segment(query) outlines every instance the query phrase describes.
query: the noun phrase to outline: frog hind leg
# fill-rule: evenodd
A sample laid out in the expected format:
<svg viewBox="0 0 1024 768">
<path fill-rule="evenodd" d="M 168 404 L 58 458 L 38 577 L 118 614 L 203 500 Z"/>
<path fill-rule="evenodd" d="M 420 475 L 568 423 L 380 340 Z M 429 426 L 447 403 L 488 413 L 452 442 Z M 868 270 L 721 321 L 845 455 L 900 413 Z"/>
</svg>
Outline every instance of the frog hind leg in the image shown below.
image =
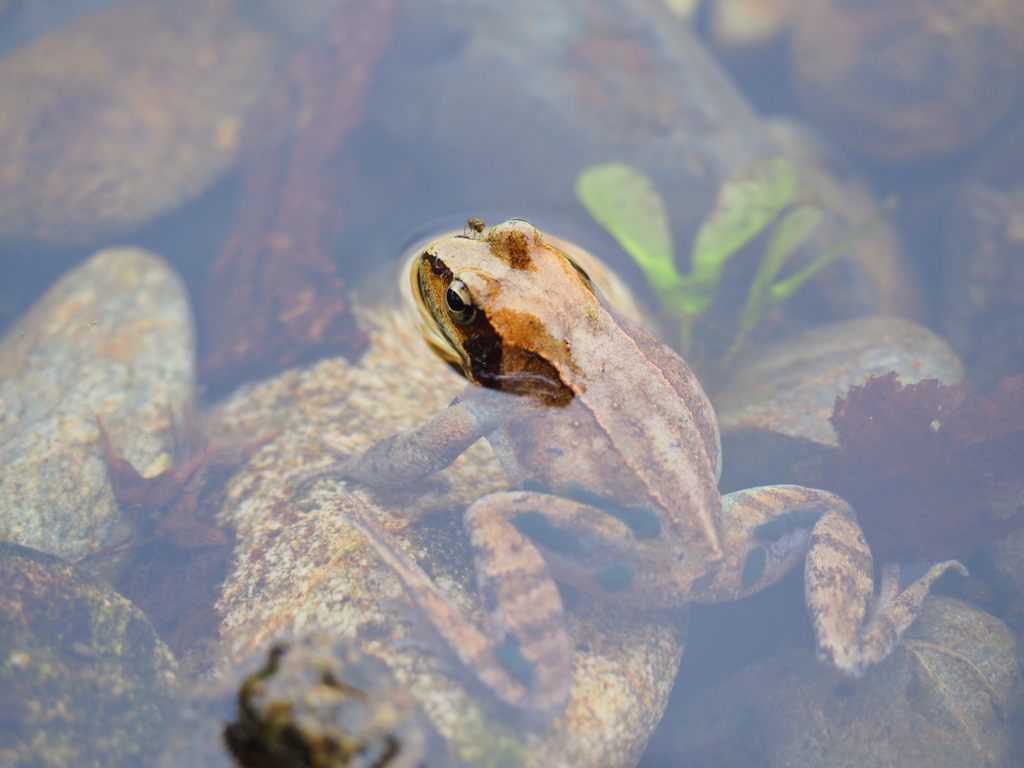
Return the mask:
<svg viewBox="0 0 1024 768">
<path fill-rule="evenodd" d="M 475 628 L 450 602 L 371 511 L 360 506 L 360 513 L 351 520 L 385 564 L 397 576 L 425 627 L 485 691 L 514 711 L 527 723 L 543 723 L 560 715 L 568 703 L 572 648 L 558 591 L 538 550 L 506 522 L 511 531 L 500 531 L 497 536 L 505 538 L 495 547 L 513 552 L 515 565 L 500 556 L 487 557 L 480 592 L 489 621 L 491 640 Z M 484 522 L 472 535 L 490 539 L 501 521 L 489 520 L 503 493 L 482 498 L 467 510 L 467 520 L 480 516 Z M 510 602 L 512 610 L 498 611 L 494 600 Z M 478 553 L 478 575 L 481 561 Z"/>
<path fill-rule="evenodd" d="M 850 677 L 859 678 L 872 665 L 884 660 L 895 648 L 903 632 L 912 624 L 933 582 L 951 567 L 966 575 L 966 570 L 955 559 L 935 564 L 904 591 L 899 592 L 899 565 L 883 565 L 880 594 L 874 595 L 873 559 L 851 506 L 841 498 L 825 491 L 785 485 L 750 489 L 723 496 L 723 534 L 726 559 L 713 582 L 694 598 L 701 603 L 744 597 L 778 580 L 802 559 L 805 564 L 805 599 L 815 634 L 819 660 Z"/>
</svg>

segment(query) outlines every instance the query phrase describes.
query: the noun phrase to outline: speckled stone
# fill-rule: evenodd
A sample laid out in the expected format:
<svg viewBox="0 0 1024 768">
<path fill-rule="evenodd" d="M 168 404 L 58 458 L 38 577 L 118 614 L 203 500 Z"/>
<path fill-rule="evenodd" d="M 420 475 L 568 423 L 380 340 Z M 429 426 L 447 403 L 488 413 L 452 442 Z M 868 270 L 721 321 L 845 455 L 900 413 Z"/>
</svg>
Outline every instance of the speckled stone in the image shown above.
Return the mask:
<svg viewBox="0 0 1024 768">
<path fill-rule="evenodd" d="M 152 764 L 174 715 L 178 682 L 176 661 L 140 610 L 114 592 L 109 585 L 53 557 L 22 547 L 0 543 L 0 766 L 43 768 L 140 768 Z"/>
<path fill-rule="evenodd" d="M 243 122 L 273 76 L 278 58 L 274 41 L 233 17 L 228 0 L 192 0 L 168 3 L 149 2 L 125 3 L 92 15 L 14 51 L 0 65 L 0 237 L 63 244 L 85 242 L 131 230 L 199 195 L 236 161 Z"/>
<path fill-rule="evenodd" d="M 323 479 L 305 488 L 293 487 L 291 477 L 331 460 L 333 451 L 353 451 L 399 430 L 420 424 L 444 408 L 461 389 L 464 381 L 432 355 L 409 323 L 396 324 L 390 311 L 366 316 L 373 326 L 371 349 L 356 367 L 337 358 L 243 389 L 216 410 L 209 422 L 212 432 L 251 434 L 280 429 L 280 434 L 231 479 L 219 523 L 235 527 L 237 540 L 233 571 L 227 579 L 218 607 L 225 617 L 220 630 L 229 658 L 222 671 L 261 654 L 274 639 L 319 631 L 354 640 L 362 651 L 383 660 L 419 702 L 458 757 L 475 766 L 587 766 L 591 768 L 620 768 L 634 764 L 663 712 L 682 651 L 682 634 L 668 613 L 636 613 L 567 591 L 570 630 L 577 642 L 570 704 L 566 713 L 545 728 L 514 728 L 485 701 L 466 693 L 463 677 L 429 649 L 411 642 L 422 635 L 404 621 L 402 588 L 346 519 L 362 499 L 428 571 L 454 604 L 480 626 L 483 618 L 476 595 L 469 551 L 460 522 L 461 511 L 477 497 L 509 487 L 509 481 L 484 440 L 474 446 L 450 467 L 411 491 L 380 493 Z"/>
<path fill-rule="evenodd" d="M 933 378 L 948 384 L 963 381 L 963 364 L 945 341 L 927 329 L 911 321 L 892 317 L 871 317 L 823 326 L 755 349 L 738 361 L 728 387 L 713 398 L 723 438 L 723 474 L 730 489 L 772 483 L 795 482 L 791 469 L 798 462 L 814 462 L 838 446 L 838 439 L 830 420 L 836 397 L 845 396 L 851 385 L 863 383 L 868 377 L 898 371 L 902 385 Z M 741 478 L 737 466 L 744 467 Z"/>
<path fill-rule="evenodd" d="M 100 252 L 57 282 L 0 340 L 0 540 L 21 544 L 72 561 L 117 541 L 129 531 L 129 518 L 114 501 L 95 417 L 103 417 L 118 450 L 146 476 L 157 473 L 169 464 L 171 406 L 177 409 L 192 396 L 194 385 L 194 342 L 190 307 L 184 284 L 161 258 L 138 249 L 111 249 Z M 105 558 L 90 565 L 108 578 L 116 573 L 123 559 Z"/>
<path fill-rule="evenodd" d="M 753 665 L 666 715 L 662 730 L 669 745 L 658 744 L 659 764 L 667 768 L 720 765 L 819 768 L 863 768 L 867 766 L 899 766 L 903 768 L 1008 768 L 1022 692 L 1021 648 L 1016 638 L 999 620 L 956 599 L 932 596 L 924 604 L 921 613 L 891 657 L 871 670 L 862 681 L 850 682 L 819 666 L 810 650 L 794 650 Z"/>
</svg>

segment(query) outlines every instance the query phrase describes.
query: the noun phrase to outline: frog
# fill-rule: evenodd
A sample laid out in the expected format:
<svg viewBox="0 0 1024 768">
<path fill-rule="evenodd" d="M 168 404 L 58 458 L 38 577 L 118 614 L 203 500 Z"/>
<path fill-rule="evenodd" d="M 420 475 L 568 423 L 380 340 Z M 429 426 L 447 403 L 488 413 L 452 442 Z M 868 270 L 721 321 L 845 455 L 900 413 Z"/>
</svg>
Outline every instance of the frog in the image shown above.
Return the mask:
<svg viewBox="0 0 1024 768">
<path fill-rule="evenodd" d="M 799 564 L 804 566 L 805 598 L 820 662 L 856 680 L 892 653 L 936 580 L 950 568 L 967 573 L 955 559 L 937 563 L 903 589 L 899 565 L 883 564 L 876 595 L 873 557 L 850 504 L 830 491 L 777 484 L 720 495 L 721 437 L 712 404 L 688 363 L 643 326 L 625 317 L 606 300 L 583 269 L 528 222 L 514 218 L 483 233 L 446 237 L 427 246 L 414 258 L 413 273 L 417 291 L 468 383 L 448 407 L 417 428 L 397 433 L 315 472 L 374 489 L 408 488 L 448 466 L 482 437 L 488 441 L 514 487 L 476 499 L 463 513 L 486 632 L 462 615 L 395 537 L 367 508 L 351 520 L 403 587 L 417 616 L 442 648 L 489 698 L 529 722 L 546 723 L 562 714 L 570 698 L 574 646 L 557 581 L 602 598 L 654 610 L 681 610 L 692 604 L 738 600 L 770 586 Z"/>
</svg>

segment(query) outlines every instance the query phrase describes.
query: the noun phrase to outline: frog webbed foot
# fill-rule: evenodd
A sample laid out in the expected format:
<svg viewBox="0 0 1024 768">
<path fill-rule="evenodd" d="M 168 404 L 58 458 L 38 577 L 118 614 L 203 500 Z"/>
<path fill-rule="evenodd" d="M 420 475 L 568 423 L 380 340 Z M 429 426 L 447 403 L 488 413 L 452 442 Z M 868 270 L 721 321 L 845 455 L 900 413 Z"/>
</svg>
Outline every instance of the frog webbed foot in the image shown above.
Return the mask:
<svg viewBox="0 0 1024 768">
<path fill-rule="evenodd" d="M 933 583 L 951 567 L 966 576 L 968 572 L 958 561 L 950 560 L 935 564 L 905 589 L 900 592 L 900 566 L 888 563 L 882 567 L 879 595 L 874 594 L 873 562 L 867 544 L 851 507 L 839 497 L 815 490 L 824 505 L 832 499 L 833 507 L 824 512 L 812 529 L 805 567 L 805 598 L 817 639 L 817 654 L 819 661 L 850 677 L 862 677 L 869 667 L 882 661 L 892 653 L 904 631 L 913 623 Z"/>
<path fill-rule="evenodd" d="M 932 584 L 951 567 L 963 576 L 969 575 L 967 569 L 955 559 L 930 565 L 926 573 L 900 592 L 900 564 L 886 564 L 882 566 L 880 592 L 869 598 L 866 615 L 854 641 L 841 636 L 828 643 L 819 638 L 817 654 L 819 661 L 835 668 L 845 675 L 856 678 L 862 677 L 869 667 L 882 661 L 890 655 L 897 645 L 902 634 L 914 621 L 924 600 L 928 595 Z"/>
<path fill-rule="evenodd" d="M 871 665 L 881 662 L 894 650 L 903 632 L 912 624 L 934 581 L 951 567 L 966 576 L 966 569 L 955 559 L 932 565 L 925 574 L 900 592 L 900 566 L 888 564 L 882 567 L 880 593 L 874 594 L 874 568 L 871 554 L 852 508 L 841 498 L 828 492 L 796 486 L 766 486 L 723 496 L 723 525 L 726 560 L 711 586 L 695 599 L 708 602 L 743 597 L 773 583 L 803 558 L 805 562 L 805 599 L 815 634 L 819 660 L 850 677 L 861 677 Z"/>
</svg>

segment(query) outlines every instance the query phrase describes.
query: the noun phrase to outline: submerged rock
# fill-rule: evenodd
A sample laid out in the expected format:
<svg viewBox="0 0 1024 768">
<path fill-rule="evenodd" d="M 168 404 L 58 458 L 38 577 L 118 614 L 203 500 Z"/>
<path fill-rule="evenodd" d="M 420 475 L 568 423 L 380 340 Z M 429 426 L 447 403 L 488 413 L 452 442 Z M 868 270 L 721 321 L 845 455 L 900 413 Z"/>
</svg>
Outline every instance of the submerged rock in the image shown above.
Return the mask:
<svg viewBox="0 0 1024 768">
<path fill-rule="evenodd" d="M 711 0 L 709 15 L 710 33 L 717 46 L 726 50 L 763 46 L 788 29 L 794 13 L 799 12 L 804 4 L 803 0 Z"/>
<path fill-rule="evenodd" d="M 274 41 L 235 18 L 226 0 L 191 0 L 171 3 L 145 2 L 125 3 L 87 17 L 16 50 L 0 62 L 0 212 L 0 237 L 63 244 L 85 242 L 129 231 L 199 195 L 236 161 L 244 120 L 275 73 L 277 54 Z"/>
<path fill-rule="evenodd" d="M 74 561 L 119 541 L 130 532 L 130 514 L 120 509 L 113 496 L 96 420 L 98 414 L 110 430 L 119 451 L 147 477 L 167 467 L 172 408 L 190 400 L 194 385 L 194 340 L 189 301 L 183 283 L 161 259 L 145 251 L 125 248 L 102 251 L 62 278 L 0 340 L 0 540 L 17 543 Z M 93 565 L 110 578 L 123 566 L 123 558 L 106 558 Z"/>
<path fill-rule="evenodd" d="M 992 132 L 1018 104 L 1024 70 L 1024 6 L 1003 0 L 891 0 L 887 2 L 850 2 L 846 0 L 709 0 L 708 25 L 712 38 L 725 53 L 751 57 L 742 67 L 751 73 L 755 61 L 774 68 L 781 45 L 789 47 L 793 84 L 807 111 L 835 138 L 871 159 L 897 162 L 931 160 L 968 148 Z"/>
<path fill-rule="evenodd" d="M 955 208 L 950 218 L 944 241 L 948 250 L 945 274 L 945 300 L 941 303 L 943 324 L 952 344 L 963 357 L 973 384 L 985 389 L 995 386 L 1002 377 L 1014 375 L 1024 370 L 1024 185 L 1020 184 L 1007 189 L 971 181 L 957 196 Z"/>
<path fill-rule="evenodd" d="M 458 522 L 465 507 L 483 494 L 508 488 L 509 482 L 490 449 L 481 440 L 449 468 L 410 490 L 378 493 L 332 480 L 297 488 L 296 475 L 331 460 L 335 452 L 349 452 L 402 429 L 421 424 L 444 408 L 465 383 L 426 347 L 413 323 L 395 322 L 391 308 L 368 311 L 372 346 L 357 366 L 337 358 L 245 388 L 217 408 L 210 418 L 210 430 L 251 434 L 279 428 L 281 433 L 230 480 L 220 522 L 236 528 L 234 565 L 217 606 L 225 618 L 220 628 L 227 656 L 220 668 L 222 675 L 260 655 L 273 640 L 319 631 L 355 644 L 360 651 L 383 661 L 422 707 L 457 759 L 476 766 L 565 766 L 622 767 L 634 764 L 665 706 L 682 650 L 678 627 L 667 613 L 638 613 L 566 591 L 570 630 L 577 643 L 570 705 L 563 716 L 541 729 L 518 726 L 488 701 L 466 692 L 464 676 L 445 663 L 435 650 L 408 642 L 422 636 L 406 624 L 395 603 L 403 598 L 399 584 L 347 519 L 362 500 L 429 572 L 458 609 L 479 624 L 482 619 L 467 541 Z"/>
<path fill-rule="evenodd" d="M 1019 3 L 996 0 L 893 0 L 889 2 L 854 3 L 843 0 L 805 0 L 793 11 L 794 37 L 792 48 L 795 86 L 808 112 L 842 142 L 872 159 L 897 162 L 935 159 L 979 143 L 1018 103 L 1024 76 L 1024 10 Z"/>
<path fill-rule="evenodd" d="M 177 666 L 171 653 L 159 639 L 143 614 L 105 583 L 53 557 L 22 547 L 0 542 L 0 765 L 40 768 L 136 768 L 153 764 L 176 708 Z"/>
<path fill-rule="evenodd" d="M 817 462 L 838 446 L 838 439 L 830 420 L 836 397 L 846 395 L 851 385 L 863 383 L 869 376 L 898 372 L 903 385 L 933 378 L 947 384 L 963 381 L 963 367 L 955 353 L 940 337 L 912 321 L 887 317 L 872 317 L 819 327 L 799 335 L 757 348 L 739 360 L 728 387 L 713 399 L 723 436 L 724 482 L 729 488 L 744 488 L 763 484 L 794 482 L 793 467 L 798 462 Z"/>
<path fill-rule="evenodd" d="M 1024 531 L 1016 531 L 1004 539 L 985 544 L 979 555 L 980 563 L 985 579 L 985 584 L 993 592 L 989 596 L 1003 613 L 1004 620 L 1020 635 L 1024 635 Z M 1019 503 L 1024 502 L 1023 497 L 1014 500 Z"/>
<path fill-rule="evenodd" d="M 906 768 L 1008 767 L 1022 694 L 1021 648 L 1017 639 L 999 620 L 955 599 L 932 596 L 925 602 L 920 614 L 891 657 L 869 671 L 862 681 L 849 681 L 819 666 L 810 650 L 791 650 L 745 669 L 666 715 L 656 747 L 660 766 L 750 765 L 771 768 L 798 766 L 805 768 L 853 768 L 896 765 Z"/>
</svg>

